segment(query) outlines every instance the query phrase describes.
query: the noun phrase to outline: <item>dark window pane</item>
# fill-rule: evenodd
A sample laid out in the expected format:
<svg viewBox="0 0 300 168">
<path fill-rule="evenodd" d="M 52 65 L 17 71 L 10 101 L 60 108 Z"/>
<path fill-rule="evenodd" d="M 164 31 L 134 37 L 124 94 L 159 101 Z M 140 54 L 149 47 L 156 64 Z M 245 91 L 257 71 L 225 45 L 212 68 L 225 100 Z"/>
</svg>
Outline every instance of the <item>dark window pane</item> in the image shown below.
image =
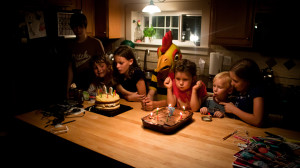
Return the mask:
<svg viewBox="0 0 300 168">
<path fill-rule="evenodd" d="M 166 16 L 166 27 L 170 27 L 170 16 Z"/>
<path fill-rule="evenodd" d="M 150 24 L 154 27 L 157 27 L 157 18 L 158 17 L 154 16 L 152 18 L 152 24 Z"/>
<path fill-rule="evenodd" d="M 158 16 L 157 19 L 157 27 L 164 27 L 165 17 L 163 16 Z"/>
<path fill-rule="evenodd" d="M 185 32 L 185 38 L 186 40 L 190 40 L 189 34 L 190 36 L 190 34 L 197 35 L 199 37 L 198 41 L 200 41 L 201 33 L 201 16 L 189 16 L 183 15 L 182 18 L 182 31 Z"/>
<path fill-rule="evenodd" d="M 178 27 L 178 16 L 172 16 L 172 27 Z"/>
<path fill-rule="evenodd" d="M 146 16 L 144 18 L 144 27 L 149 27 L 149 18 L 150 17 Z"/>
<path fill-rule="evenodd" d="M 162 39 L 164 35 L 164 29 L 155 29 L 156 31 L 155 38 L 158 39 Z"/>
<path fill-rule="evenodd" d="M 173 40 L 178 40 L 178 29 L 172 29 L 172 34 Z"/>
</svg>

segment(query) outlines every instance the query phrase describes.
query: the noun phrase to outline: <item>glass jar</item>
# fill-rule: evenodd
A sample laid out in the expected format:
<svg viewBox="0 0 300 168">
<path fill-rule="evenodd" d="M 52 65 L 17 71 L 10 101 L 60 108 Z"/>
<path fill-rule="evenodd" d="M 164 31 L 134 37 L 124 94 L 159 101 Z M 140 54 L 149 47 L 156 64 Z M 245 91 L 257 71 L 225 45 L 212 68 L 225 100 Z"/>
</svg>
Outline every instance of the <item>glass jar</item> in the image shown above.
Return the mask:
<svg viewBox="0 0 300 168">
<path fill-rule="evenodd" d="M 143 38 L 143 34 L 141 29 L 138 25 L 135 30 L 134 37 L 134 42 L 141 42 Z"/>
</svg>

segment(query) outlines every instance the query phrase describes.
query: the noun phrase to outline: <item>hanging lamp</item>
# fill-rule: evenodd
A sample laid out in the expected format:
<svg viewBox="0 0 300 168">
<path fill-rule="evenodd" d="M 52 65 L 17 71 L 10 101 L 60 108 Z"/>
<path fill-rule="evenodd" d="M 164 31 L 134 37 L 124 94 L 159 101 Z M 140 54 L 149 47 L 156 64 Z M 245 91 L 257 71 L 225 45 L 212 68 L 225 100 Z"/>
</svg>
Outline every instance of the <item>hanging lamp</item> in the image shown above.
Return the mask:
<svg viewBox="0 0 300 168">
<path fill-rule="evenodd" d="M 154 5 L 153 0 L 150 0 L 150 4 L 143 8 L 142 12 L 146 12 L 152 14 L 152 13 L 161 12 L 160 8 L 158 6 Z"/>
</svg>

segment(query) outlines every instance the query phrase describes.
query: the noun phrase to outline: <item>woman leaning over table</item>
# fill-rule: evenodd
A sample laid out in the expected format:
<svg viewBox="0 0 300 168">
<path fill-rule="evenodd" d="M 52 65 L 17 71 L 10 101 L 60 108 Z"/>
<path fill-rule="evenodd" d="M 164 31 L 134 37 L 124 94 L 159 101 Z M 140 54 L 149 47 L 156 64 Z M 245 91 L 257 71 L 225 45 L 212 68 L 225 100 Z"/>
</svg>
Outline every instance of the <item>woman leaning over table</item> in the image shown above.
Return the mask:
<svg viewBox="0 0 300 168">
<path fill-rule="evenodd" d="M 131 47 L 125 45 L 121 45 L 114 53 L 114 77 L 116 80 L 117 84 L 116 88 L 119 93 L 128 101 L 141 101 L 145 96 L 147 92 L 146 82 L 144 73 L 138 65 Z"/>
<path fill-rule="evenodd" d="M 261 127 L 263 123 L 264 115 L 264 98 L 263 79 L 259 68 L 257 64 L 253 60 L 249 59 L 242 59 L 235 63 L 231 68 L 229 72 L 232 80 L 232 85 L 234 89 L 233 97 L 235 97 L 234 104 L 230 102 L 230 103 L 221 102 L 220 104 L 224 105 L 225 111 L 227 113 L 231 113 L 238 117 L 242 120 L 254 126 Z"/>
</svg>

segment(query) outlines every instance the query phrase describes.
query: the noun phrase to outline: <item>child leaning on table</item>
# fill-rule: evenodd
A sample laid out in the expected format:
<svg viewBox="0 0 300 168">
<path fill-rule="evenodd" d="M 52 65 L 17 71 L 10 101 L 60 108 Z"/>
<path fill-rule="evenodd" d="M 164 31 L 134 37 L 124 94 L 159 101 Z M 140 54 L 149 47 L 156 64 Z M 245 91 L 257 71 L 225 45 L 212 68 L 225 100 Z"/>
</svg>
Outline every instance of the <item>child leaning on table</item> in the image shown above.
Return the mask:
<svg viewBox="0 0 300 168">
<path fill-rule="evenodd" d="M 242 59 L 235 63 L 231 68 L 229 72 L 232 80 L 232 85 L 234 90 L 232 95 L 236 97 L 235 104 L 231 103 L 221 102 L 220 104 L 224 105 L 225 111 L 227 113 L 231 113 L 238 117 L 242 120 L 250 124 L 258 127 L 262 126 L 263 122 L 264 114 L 264 99 L 263 78 L 261 72 L 257 64 L 253 60 L 249 59 Z"/>
<path fill-rule="evenodd" d="M 231 94 L 233 89 L 231 85 L 231 79 L 228 71 L 223 71 L 225 72 L 221 72 L 216 75 L 213 80 L 213 96 L 206 99 L 204 106 L 200 109 L 200 113 L 205 115 L 209 113 L 212 115 L 212 116 L 221 118 L 224 117 L 225 110 L 223 105 L 219 104 L 221 102 L 228 102 L 228 94 Z"/>
<path fill-rule="evenodd" d="M 174 76 L 175 76 L 173 80 L 169 77 L 165 78 L 164 84 L 167 89 L 167 104 L 174 106 L 176 105 L 179 108 L 183 108 L 185 105 L 185 109 L 193 111 L 198 111 L 201 105 L 203 98 L 208 95 L 207 94 L 206 88 L 205 84 L 201 81 L 196 81 L 196 64 L 186 59 L 182 59 L 177 61 L 174 68 Z"/>
<path fill-rule="evenodd" d="M 122 45 L 118 47 L 114 53 L 114 77 L 116 80 L 117 84 L 116 88 L 119 93 L 128 101 L 142 101 L 146 95 L 147 93 L 146 80 L 144 72 L 141 69 L 138 65 L 133 51 L 131 47 L 124 45 Z"/>
</svg>

